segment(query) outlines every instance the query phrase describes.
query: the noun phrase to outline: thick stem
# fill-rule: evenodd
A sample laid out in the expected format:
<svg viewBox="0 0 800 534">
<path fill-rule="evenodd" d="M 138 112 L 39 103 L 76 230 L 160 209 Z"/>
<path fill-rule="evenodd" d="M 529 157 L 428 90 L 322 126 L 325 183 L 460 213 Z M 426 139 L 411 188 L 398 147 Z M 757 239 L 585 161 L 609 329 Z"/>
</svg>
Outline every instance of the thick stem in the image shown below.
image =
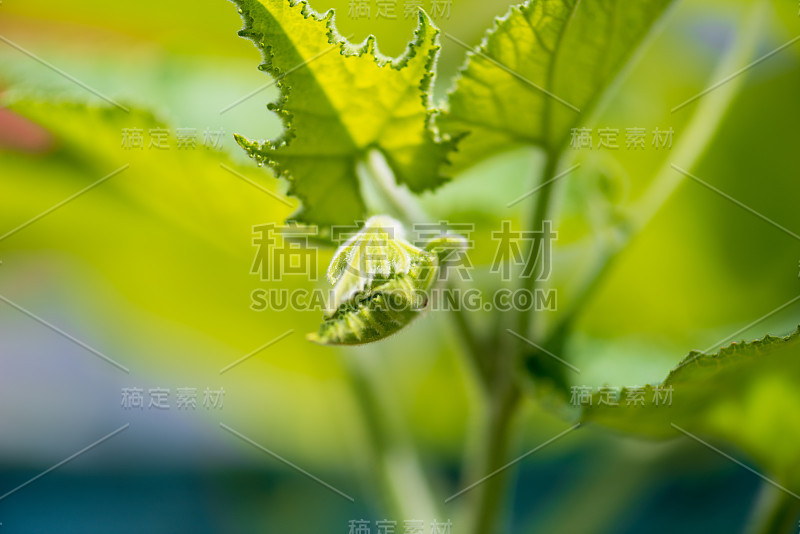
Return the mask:
<svg viewBox="0 0 800 534">
<path fill-rule="evenodd" d="M 750 534 L 779 534 L 796 533 L 798 529 L 798 520 L 800 520 L 800 500 L 785 492 L 765 483 L 749 530 Z"/>
<path fill-rule="evenodd" d="M 520 402 L 520 391 L 512 379 L 498 396 L 491 400 L 483 431 L 485 438 L 480 455 L 481 460 L 474 465 L 472 471 L 482 477 L 495 473 L 474 488 L 471 498 L 472 510 L 472 518 L 468 532 L 472 534 L 491 534 L 499 531 L 497 526 L 508 489 L 508 479 L 512 472 L 511 468 L 495 472 L 508 462 L 507 455 L 510 445 L 514 418 Z"/>
<path fill-rule="evenodd" d="M 536 232 L 537 237 L 531 241 L 526 259 L 526 263 L 520 280 L 521 289 L 530 294 L 535 301 L 539 276 L 537 270 L 544 240 L 550 237 L 543 234 L 544 223 L 548 218 L 555 183 L 553 179 L 559 164 L 559 155 L 555 152 L 551 151 L 546 154 L 546 159 L 541 179 L 541 184 L 531 216 L 529 230 Z M 566 387 L 565 366 L 550 357 L 546 351 L 534 350 L 525 342 L 520 339 L 517 343 L 516 355 L 518 362 L 522 362 L 531 373 L 551 381 L 559 387 Z M 522 338 L 532 340 L 543 335 L 542 331 L 536 331 L 536 322 L 535 307 L 531 306 L 526 310 L 518 311 L 516 331 Z M 554 350 L 546 345 L 548 340 L 544 340 L 544 349 Z"/>
<path fill-rule="evenodd" d="M 489 408 L 484 426 L 484 440 L 476 466 L 483 476 L 492 475 L 473 489 L 473 519 L 470 530 L 471 534 L 487 534 L 497 532 L 497 522 L 507 490 L 507 484 L 511 469 L 498 470 L 506 464 L 515 415 L 520 405 L 521 393 L 515 376 L 517 364 L 526 347 L 519 342 L 514 346 L 503 342 L 495 354 L 496 366 L 491 377 Z M 543 185 L 539 191 L 531 215 L 529 230 L 536 231 L 541 229 L 548 214 L 553 189 L 551 179 L 558 165 L 558 158 L 550 154 L 547 158 L 544 170 L 539 179 Z M 520 278 L 520 287 L 534 293 L 538 281 L 535 272 L 543 239 L 538 238 L 531 241 L 523 274 Z M 517 329 L 520 335 L 527 337 L 531 334 L 533 319 L 530 310 L 519 310 L 517 317 Z"/>
<path fill-rule="evenodd" d="M 383 504 L 394 517 L 410 518 L 423 517 L 439 517 L 432 494 L 416 453 L 405 431 L 401 416 L 386 397 L 385 389 L 378 385 L 380 380 L 376 367 L 379 355 L 370 351 L 347 354 L 353 394 L 361 411 L 372 466 L 371 473 L 381 489 Z"/>
<path fill-rule="evenodd" d="M 528 230 L 536 232 L 541 230 L 549 212 L 554 184 L 551 180 L 555 173 L 560 159 L 554 154 L 548 152 L 541 180 L 542 185 L 537 193 L 536 202 L 532 211 Z M 542 245 L 543 239 L 539 237 L 531 240 L 526 261 L 521 278 L 521 288 L 533 294 L 536 288 L 538 280 L 535 273 Z M 533 307 L 518 312 L 517 331 L 523 337 L 528 338 L 533 330 Z M 526 347 L 520 342 L 520 352 Z"/>
</svg>

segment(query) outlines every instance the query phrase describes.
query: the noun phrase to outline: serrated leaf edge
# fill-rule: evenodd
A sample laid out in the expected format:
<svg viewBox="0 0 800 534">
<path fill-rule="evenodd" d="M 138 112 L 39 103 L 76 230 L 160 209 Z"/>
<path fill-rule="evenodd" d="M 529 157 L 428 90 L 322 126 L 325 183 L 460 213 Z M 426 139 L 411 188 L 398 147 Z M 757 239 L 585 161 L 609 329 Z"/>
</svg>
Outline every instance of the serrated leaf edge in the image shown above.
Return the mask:
<svg viewBox="0 0 800 534">
<path fill-rule="evenodd" d="M 405 67 L 425 41 L 427 31 L 431 30 L 431 48 L 424 66 L 425 73 L 419 86 L 421 100 L 426 111 L 425 132 L 429 139 L 444 149 L 443 165 L 447 164 L 446 154 L 455 149 L 456 139 L 441 135 L 436 125 L 435 117 L 439 110 L 434 106 L 431 91 L 436 77 L 435 66 L 441 47 L 438 38 L 440 31 L 423 9 L 419 9 L 417 26 L 414 32 L 414 37 L 399 57 L 386 56 L 379 51 L 376 37 L 371 34 L 359 45 L 353 44 L 337 30 L 335 23 L 335 11 L 332 7 L 323 13 L 316 12 L 305 0 L 286 0 L 291 10 L 301 6 L 301 13 L 305 19 L 325 23 L 328 43 L 339 47 L 339 54 L 345 57 L 360 57 L 368 53 L 380 68 L 392 68 L 399 70 Z M 283 72 L 272 64 L 273 47 L 264 41 L 264 36 L 253 29 L 254 17 L 245 9 L 242 0 L 232 0 L 239 9 L 243 20 L 243 27 L 237 34 L 252 41 L 262 54 L 262 62 L 258 68 L 268 73 L 275 79 L 280 92 L 278 99 L 268 105 L 268 109 L 276 113 L 281 121 L 284 132 L 275 140 L 255 141 L 235 132 L 234 139 L 259 165 L 267 164 L 274 171 L 276 178 L 286 178 L 290 185 L 287 194 L 299 199 L 305 204 L 304 196 L 297 193 L 294 180 L 288 168 L 267 155 L 272 151 L 288 145 L 295 136 L 295 130 L 292 124 L 293 115 L 285 108 L 292 87 L 284 81 L 288 72 Z M 448 181 L 448 177 L 440 176 L 436 184 L 415 192 L 433 189 Z M 290 220 L 304 222 L 299 216 Z"/>
</svg>

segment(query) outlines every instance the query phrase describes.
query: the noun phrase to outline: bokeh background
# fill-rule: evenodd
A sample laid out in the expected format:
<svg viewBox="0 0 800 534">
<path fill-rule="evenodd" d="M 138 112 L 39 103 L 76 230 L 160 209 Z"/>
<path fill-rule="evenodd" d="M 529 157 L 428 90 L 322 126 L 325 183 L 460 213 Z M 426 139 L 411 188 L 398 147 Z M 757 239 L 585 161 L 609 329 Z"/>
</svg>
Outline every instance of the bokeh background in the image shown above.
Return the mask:
<svg viewBox="0 0 800 534">
<path fill-rule="evenodd" d="M 130 167 L 50 214 L 0 240 L 0 476 L 0 496 L 125 424 L 130 427 L 0 501 L 0 532 L 347 532 L 350 519 L 386 519 L 379 489 L 371 482 L 370 421 L 358 407 L 360 381 L 368 381 L 379 397 L 378 418 L 389 421 L 416 450 L 412 466 L 431 478 L 437 519 L 452 519 L 457 533 L 456 505 L 442 502 L 460 487 L 460 467 L 480 404 L 473 377 L 465 369 L 456 332 L 442 314 L 434 313 L 380 344 L 347 351 L 311 345 L 303 337 L 318 326 L 319 312 L 251 310 L 250 292 L 267 285 L 251 273 L 253 225 L 282 222 L 293 210 L 222 167 L 221 163 L 279 195 L 286 187 L 242 155 L 231 134 L 274 139 L 281 125 L 265 107 L 278 93 L 271 86 L 221 114 L 223 109 L 271 81 L 256 68 L 261 57 L 251 43 L 235 35 L 242 23 L 234 5 L 222 0 L 154 2 L 4 0 L 0 12 L 0 237 L 123 165 Z M 691 349 L 704 349 L 800 294 L 800 242 L 697 183 L 686 182 L 620 260 L 581 317 L 569 355 L 582 372 L 576 383 L 629 385 L 658 382 Z M 663 443 L 638 441 L 589 425 L 524 460 L 513 482 L 513 512 L 508 525 L 512 532 L 742 532 L 762 481 L 732 462 L 686 439 Z M 800 45 L 796 43 L 750 70 L 729 112 L 693 173 L 795 232 L 800 232 L 800 133 Z M 676 143 L 692 111 L 670 109 L 714 83 L 715 66 L 733 42 L 749 2 L 684 0 L 668 14 L 593 124 L 614 127 L 673 128 Z M 491 233 L 501 220 L 522 215 L 504 206 L 530 188 L 529 177 L 541 161 L 534 150 L 516 150 L 471 169 L 422 201 L 438 217 L 476 224 L 474 261 L 480 270 L 492 261 Z M 613 160 L 620 170 L 614 202 L 633 200 L 671 158 L 670 150 L 567 152 L 585 165 L 563 183 L 555 283 L 567 285 L 592 232 L 580 177 Z M 351 15 L 345 0 L 310 0 L 315 10 L 336 9 L 339 30 L 357 42 L 374 32 L 382 53 L 399 55 L 415 26 L 398 1 L 396 21 Z M 435 20 L 442 29 L 473 45 L 509 3 L 453 0 L 448 15 Z M 762 55 L 800 34 L 799 6 L 795 0 L 769 1 L 757 49 Z M 566 428 L 564 415 L 527 401 L 513 452 L 527 451 Z M 126 410 L 121 404 L 122 388 L 170 388 L 171 410 Z M 739 339 L 789 333 L 800 321 L 800 304 L 794 304 L 740 334 Z M 196 149 L 149 149 L 146 132 L 155 127 L 196 130 Z M 441 99 L 465 56 L 464 48 L 443 39 L 435 94 Z M 352 496 L 352 503 L 226 431 L 221 422 Z M 10 300 L 128 368 L 129 374 L 26 316 Z M 130 109 L 121 111 L 11 45 L 11 41 Z M 198 388 L 198 409 L 176 409 L 177 388 Z M 143 128 L 145 149 L 125 149 L 123 130 Z M 288 331 L 294 332 L 225 373 L 219 370 Z M 225 390 L 223 407 L 201 406 L 204 389 Z M 220 147 L 202 147 L 204 131 L 224 132 Z M 283 282 L 284 287 L 325 287 L 301 277 Z M 331 254 L 323 248 L 317 259 L 322 273 Z M 387 517 L 399 521 L 434 517 Z"/>
</svg>

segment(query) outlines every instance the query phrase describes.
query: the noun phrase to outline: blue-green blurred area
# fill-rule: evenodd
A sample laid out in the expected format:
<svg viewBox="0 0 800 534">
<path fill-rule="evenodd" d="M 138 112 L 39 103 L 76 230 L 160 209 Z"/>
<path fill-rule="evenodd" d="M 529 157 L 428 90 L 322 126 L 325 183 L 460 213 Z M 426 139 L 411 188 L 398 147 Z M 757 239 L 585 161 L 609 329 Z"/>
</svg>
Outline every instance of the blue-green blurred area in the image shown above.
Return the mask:
<svg viewBox="0 0 800 534">
<path fill-rule="evenodd" d="M 0 7 L 0 91 L 3 99 L 0 162 L 0 532 L 347 532 L 350 519 L 387 519 L 385 503 L 369 478 L 373 468 L 367 446 L 372 422 L 359 410 L 353 369 L 363 371 L 382 401 L 380 418 L 392 421 L 419 451 L 418 469 L 432 479 L 437 518 L 459 520 L 458 501 L 443 503 L 462 486 L 461 467 L 468 437 L 482 408 L 474 377 L 466 370 L 457 333 L 442 312 L 429 314 L 387 341 L 350 351 L 314 346 L 303 338 L 319 323 L 321 311 L 252 311 L 251 292 L 259 288 L 326 288 L 324 273 L 332 251 L 323 247 L 314 258 L 318 281 L 296 276 L 275 284 L 253 275 L 253 225 L 282 222 L 297 205 L 279 201 L 287 187 L 242 155 L 231 134 L 270 139 L 280 135 L 280 122 L 265 107 L 278 93 L 258 68 L 259 52 L 235 33 L 242 25 L 234 5 L 222 0 L 120 3 L 5 0 Z M 687 180 L 614 266 L 588 306 L 568 344 L 571 359 L 582 371 L 572 382 L 591 386 L 656 383 L 690 350 L 706 348 L 800 295 L 800 240 L 698 183 Z M 514 484 L 512 532 L 742 532 L 760 480 L 696 443 L 632 442 L 590 427 L 581 429 L 524 460 Z M 799 233 L 800 41 L 745 72 L 741 92 L 692 173 L 793 233 Z M 749 2 L 691 0 L 676 4 L 589 127 L 673 129 L 677 145 L 696 104 L 670 111 L 715 82 L 714 67 L 733 42 Z M 676 163 L 669 149 L 626 150 L 623 135 L 620 150 L 567 150 L 567 159 L 583 162 L 580 170 L 559 182 L 559 232 L 554 275 L 560 307 L 569 305 L 571 284 L 584 272 L 597 230 L 595 214 L 636 201 L 660 169 Z M 476 279 L 483 281 L 494 254 L 491 235 L 505 218 L 521 225 L 524 205 L 505 206 L 531 189 L 541 156 L 532 150 L 515 150 L 474 167 L 422 201 L 435 217 L 474 224 Z M 414 27 L 398 1 L 395 20 L 351 17 L 345 0 L 311 0 L 314 9 L 336 8 L 339 31 L 357 41 L 374 32 L 383 53 L 400 54 Z M 508 3 L 453 0 L 450 14 L 435 20 L 446 31 L 473 46 Z M 754 59 L 800 35 L 797 2 L 771 1 Z M 555 436 L 571 423 L 530 401 L 512 452 L 521 454 Z M 739 339 L 787 333 L 800 323 L 800 302 L 737 334 Z M 441 99 L 467 52 L 444 38 L 435 93 Z M 125 429 L 12 494 L 21 484 L 129 423 Z M 613 169 L 611 201 L 596 191 L 597 169 Z M 196 388 L 198 406 L 179 410 L 175 401 L 180 388 Z M 169 410 L 148 407 L 148 390 L 169 389 Z M 131 110 L 121 110 L 46 66 L 44 61 Z M 144 408 L 123 406 L 125 387 L 144 390 Z M 168 130 L 170 149 L 148 147 L 150 129 Z M 137 127 L 145 133 L 143 149 L 124 147 L 125 133 Z M 177 148 L 178 129 L 194 129 L 197 147 Z M 119 173 L 39 219 L 40 215 L 118 169 Z M 204 390 L 224 391 L 224 404 L 204 407 Z M 353 498 L 353 503 L 285 463 L 290 462 Z M 204 132 L 222 134 L 218 146 L 204 146 Z M 429 517 L 387 517 L 399 522 Z M 398 471 L 408 466 L 398 452 Z M 478 330 L 493 327 L 488 316 Z"/>
<path fill-rule="evenodd" d="M 385 518 L 364 502 L 340 504 L 339 497 L 322 488 L 309 487 L 306 478 L 264 469 L 188 470 L 89 470 L 75 466 L 72 473 L 67 468 L 42 480 L 37 489 L 15 496 L 17 504 L 3 513 L 3 528 L 13 532 L 36 532 L 95 533 L 106 532 L 203 533 L 226 532 L 348 532 L 348 523 L 355 518 Z M 610 458 L 593 448 L 529 461 L 521 470 L 516 481 L 514 505 L 518 512 L 514 515 L 515 532 L 555 531 L 560 532 L 671 533 L 681 523 L 681 531 L 692 533 L 741 531 L 747 520 L 747 507 L 758 492 L 751 474 L 728 462 L 701 451 L 705 464 L 683 462 L 676 466 L 694 474 L 678 477 L 648 467 L 638 460 Z M 3 478 L 20 482 L 37 474 L 36 470 L 8 470 Z M 606 465 L 598 466 L 598 459 L 606 461 Z"/>
</svg>

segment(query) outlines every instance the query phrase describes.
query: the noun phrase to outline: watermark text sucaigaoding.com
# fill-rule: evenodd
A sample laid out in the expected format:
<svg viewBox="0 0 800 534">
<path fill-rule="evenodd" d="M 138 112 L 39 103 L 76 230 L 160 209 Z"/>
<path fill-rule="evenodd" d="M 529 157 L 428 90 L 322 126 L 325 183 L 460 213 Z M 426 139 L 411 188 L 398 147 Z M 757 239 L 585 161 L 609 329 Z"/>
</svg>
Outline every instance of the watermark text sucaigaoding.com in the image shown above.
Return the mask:
<svg viewBox="0 0 800 534">
<path fill-rule="evenodd" d="M 402 311 L 410 308 L 419 311 L 524 311 L 557 311 L 557 293 L 555 289 L 538 288 L 534 290 L 502 288 L 487 295 L 476 288 L 452 288 L 442 287 L 424 291 L 416 291 L 410 299 L 407 292 L 380 292 L 383 296 L 379 305 L 390 311 Z M 251 311 L 326 311 L 333 297 L 333 290 L 326 290 L 318 288 L 258 288 L 251 292 Z M 373 296 L 368 293 L 358 298 L 368 301 Z"/>
</svg>

